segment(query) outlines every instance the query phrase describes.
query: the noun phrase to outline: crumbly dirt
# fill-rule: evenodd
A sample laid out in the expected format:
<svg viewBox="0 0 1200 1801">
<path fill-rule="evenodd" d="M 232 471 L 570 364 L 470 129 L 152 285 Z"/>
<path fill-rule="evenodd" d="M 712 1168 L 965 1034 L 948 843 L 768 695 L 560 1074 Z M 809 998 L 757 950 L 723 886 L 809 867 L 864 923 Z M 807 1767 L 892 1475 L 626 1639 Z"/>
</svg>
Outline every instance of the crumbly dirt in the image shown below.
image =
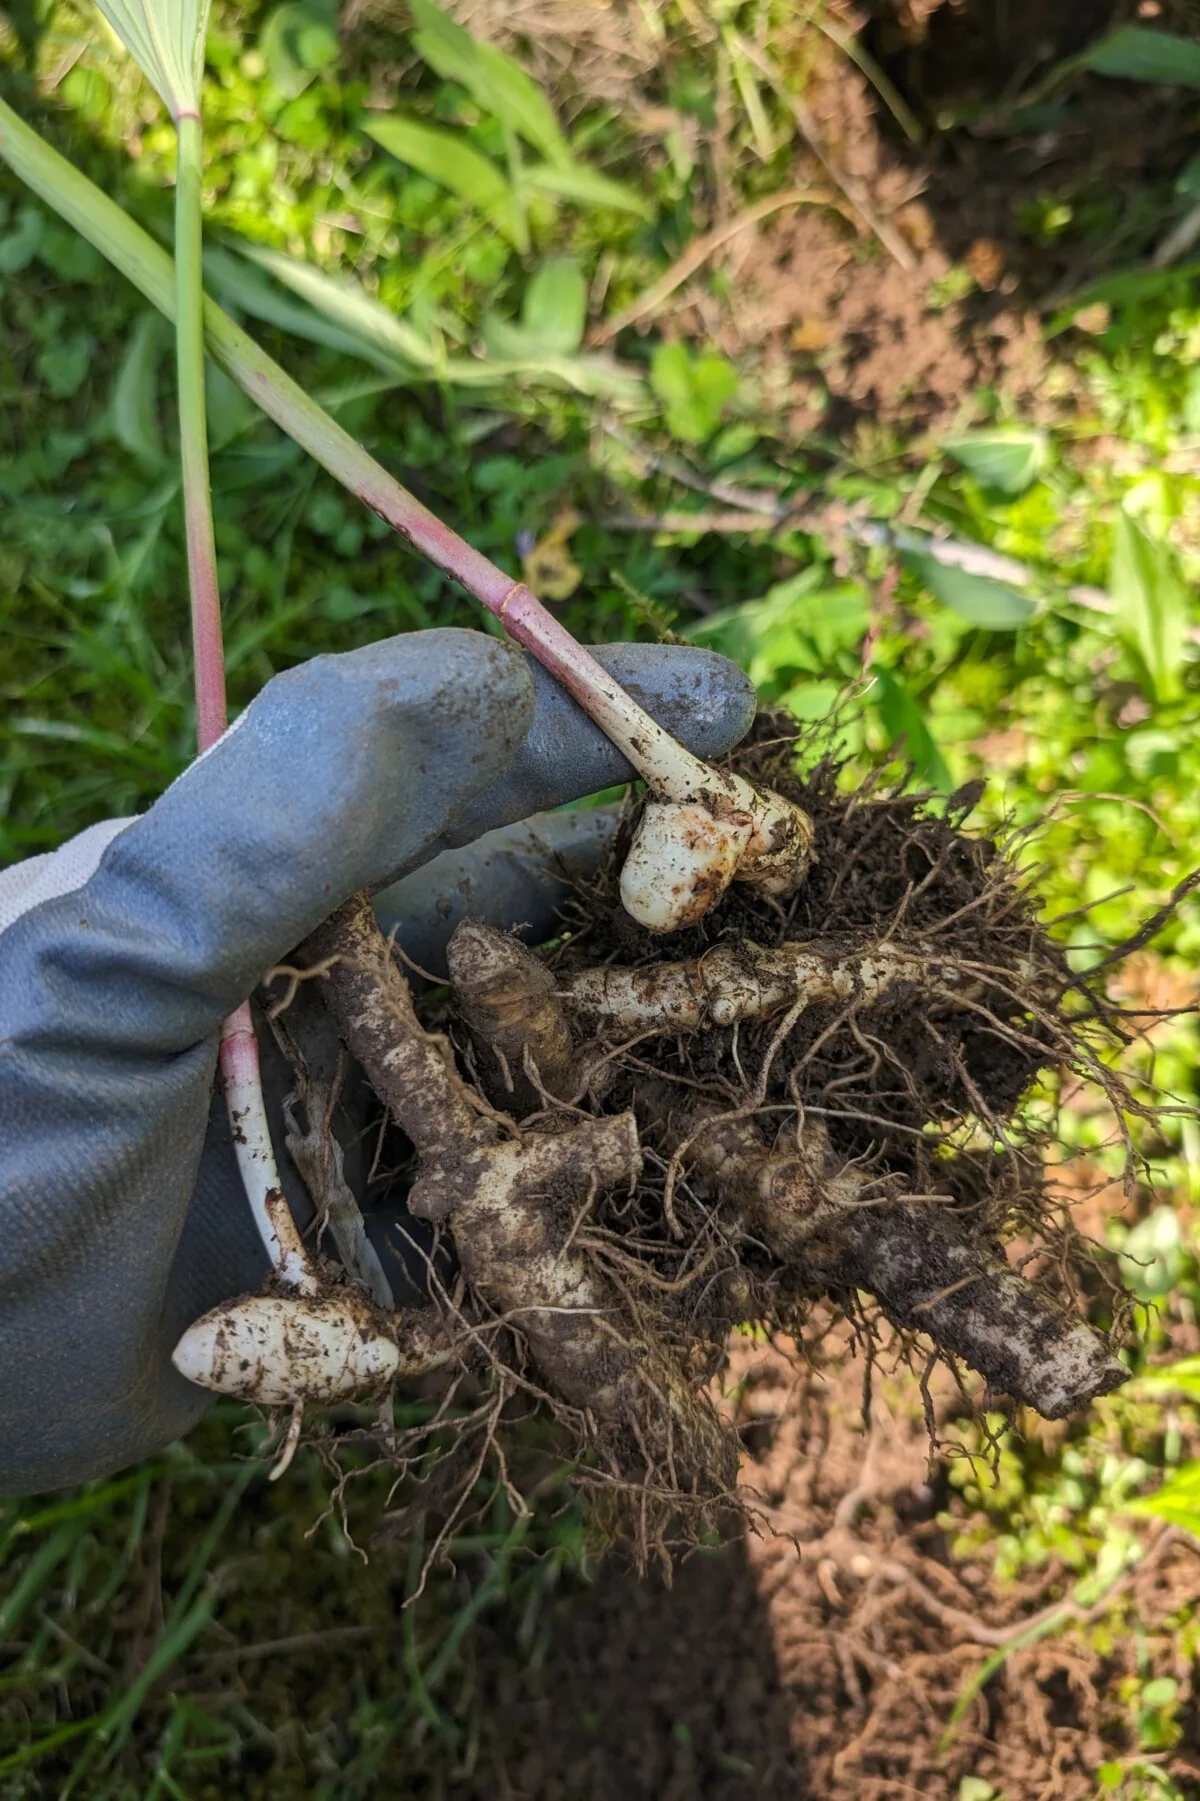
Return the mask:
<svg viewBox="0 0 1200 1801">
<path fill-rule="evenodd" d="M 1043 320 L 1100 275 L 1145 260 L 1171 224 L 1173 181 L 1194 151 L 1194 102 L 1188 90 L 1081 75 L 1043 95 L 1041 85 L 1055 65 L 1121 24 L 1149 25 L 1193 35 L 1200 27 L 1200 0 L 828 0 L 823 7 L 776 18 L 769 49 L 807 113 L 803 126 L 778 113 L 776 150 L 767 174 L 732 78 L 721 81 L 719 33 L 707 7 L 683 4 L 665 38 L 636 0 L 453 0 L 451 10 L 481 38 L 512 50 L 547 88 L 567 121 L 596 106 L 615 108 L 647 160 L 663 161 L 667 133 L 680 132 L 697 166 L 692 185 L 693 233 L 730 225 L 739 215 L 738 187 L 769 193 L 808 186 L 818 202 L 786 207 L 736 232 L 667 300 L 629 329 L 632 336 L 681 336 L 735 357 L 794 448 L 815 436 L 900 442 L 971 420 L 978 389 L 1001 390 L 1024 418 L 1051 423 L 1074 399 L 1064 370 L 1048 385 Z M 398 0 L 349 0 L 342 16 L 374 85 L 373 105 L 390 104 L 408 66 L 393 53 Z M 857 35 L 891 92 L 858 67 L 843 47 Z M 704 106 L 678 98 L 702 90 Z"/>
<path fill-rule="evenodd" d="M 936 432 L 973 415 L 977 388 L 1001 389 L 1026 418 L 1050 420 L 1071 395 L 1047 386 L 1043 318 L 1104 273 L 1147 257 L 1169 222 L 1171 182 L 1192 153 L 1194 106 L 1187 92 L 1083 75 L 1041 99 L 1037 87 L 1054 65 L 1121 24 L 1140 22 L 1194 34 L 1200 19 L 1196 0 L 1054 0 L 834 0 L 822 13 L 834 35 L 823 36 L 799 21 L 793 40 L 781 25 L 773 49 L 809 111 L 809 128 L 791 134 L 788 165 L 772 187 L 812 185 L 828 194 L 828 204 L 791 206 L 738 233 L 663 307 L 635 329 L 700 338 L 754 371 L 788 438 Z M 838 43 L 861 28 L 863 45 L 900 97 L 909 131 Z M 739 116 L 734 98 L 705 138 L 714 166 L 730 162 Z M 715 166 L 713 225 L 726 224 L 738 210 Z M 876 235 L 866 209 L 895 233 L 891 249 Z M 665 121 L 646 112 L 648 137 Z M 567 9 L 542 4 L 547 18 Z"/>
<path fill-rule="evenodd" d="M 1013 1649 L 942 1752 L 938 1745 L 963 1685 L 1003 1639 L 1063 1597 L 1070 1579 L 1054 1564 L 1007 1587 L 994 1581 L 984 1561 L 956 1561 L 939 1515 L 948 1497 L 944 1466 L 931 1472 L 917 1384 L 902 1374 L 876 1383 L 865 1431 L 861 1384 L 836 1331 L 825 1340 L 826 1368 L 801 1370 L 780 1350 L 736 1341 L 727 1384 L 744 1449 L 743 1480 L 758 1489 L 767 1508 L 764 1528 L 717 1553 L 699 1552 L 677 1572 L 673 1587 L 604 1570 L 594 1585 L 559 1602 L 549 1643 L 537 1667 L 522 1667 L 490 1626 L 481 1632 L 475 1671 L 482 1727 L 474 1773 L 451 1792 L 526 1801 L 870 1801 L 907 1796 L 956 1801 L 964 1775 L 990 1782 L 1008 1801 L 1091 1801 L 1098 1766 L 1138 1749 L 1128 1694 L 1133 1678 L 1168 1674 L 1181 1683 L 1183 1738 L 1159 1763 L 1185 1797 L 1200 1794 L 1200 1751 L 1191 1660 L 1173 1638 L 1170 1615 L 1195 1594 L 1200 1568 L 1193 1543 L 1150 1535 L 1150 1553 L 1122 1595 L 1115 1628 L 1089 1634 L 1086 1624 Z M 949 1384 L 937 1393 L 939 1417 L 952 1417 L 957 1401 Z"/>
</svg>

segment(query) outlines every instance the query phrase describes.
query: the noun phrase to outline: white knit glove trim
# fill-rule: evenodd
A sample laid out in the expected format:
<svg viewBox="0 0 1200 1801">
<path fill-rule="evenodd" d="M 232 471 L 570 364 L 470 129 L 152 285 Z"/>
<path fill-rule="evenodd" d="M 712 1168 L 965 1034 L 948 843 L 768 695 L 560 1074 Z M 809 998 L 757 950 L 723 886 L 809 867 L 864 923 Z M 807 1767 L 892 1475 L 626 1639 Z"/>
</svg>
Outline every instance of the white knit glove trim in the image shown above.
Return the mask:
<svg viewBox="0 0 1200 1801">
<path fill-rule="evenodd" d="M 35 856 L 0 872 L 0 933 L 35 906 L 80 888 L 94 873 L 107 846 L 133 819 L 128 817 L 100 822 L 84 830 L 54 852 Z"/>
</svg>

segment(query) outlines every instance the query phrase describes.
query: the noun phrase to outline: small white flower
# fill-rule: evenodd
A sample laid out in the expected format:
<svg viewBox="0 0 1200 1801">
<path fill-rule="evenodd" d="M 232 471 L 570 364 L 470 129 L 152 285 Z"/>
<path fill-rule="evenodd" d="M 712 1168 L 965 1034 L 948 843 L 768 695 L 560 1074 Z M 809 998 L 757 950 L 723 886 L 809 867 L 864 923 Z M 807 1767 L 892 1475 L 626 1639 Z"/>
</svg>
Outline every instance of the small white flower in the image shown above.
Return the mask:
<svg viewBox="0 0 1200 1801">
<path fill-rule="evenodd" d="M 183 114 L 198 114 L 206 37 L 211 0 L 96 0 L 102 13 L 158 92 L 176 122 Z"/>
</svg>

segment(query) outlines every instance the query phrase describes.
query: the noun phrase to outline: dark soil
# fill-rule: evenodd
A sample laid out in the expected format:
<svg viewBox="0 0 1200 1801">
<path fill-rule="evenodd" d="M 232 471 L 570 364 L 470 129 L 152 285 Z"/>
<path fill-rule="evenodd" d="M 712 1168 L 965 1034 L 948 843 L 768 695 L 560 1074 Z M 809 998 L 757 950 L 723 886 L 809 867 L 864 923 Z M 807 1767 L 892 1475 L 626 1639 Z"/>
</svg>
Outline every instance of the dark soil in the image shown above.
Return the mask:
<svg viewBox="0 0 1200 1801">
<path fill-rule="evenodd" d="M 786 407 L 793 440 L 819 431 L 943 428 L 972 408 L 974 389 L 1002 388 L 1028 418 L 1046 414 L 1042 319 L 1100 275 L 1145 260 L 1173 220 L 1172 181 L 1194 150 L 1195 101 L 1188 91 L 1079 75 L 1038 99 L 1038 85 L 1056 64 L 1119 25 L 1132 22 L 1195 33 L 1200 17 L 1195 0 L 1146 7 L 1101 0 L 867 0 L 866 8 L 835 4 L 830 15 L 849 30 L 867 14 L 864 42 L 905 103 L 922 139 L 913 143 L 868 80 L 830 40 L 803 39 L 797 55 L 811 60 L 804 92 L 825 150 L 898 230 L 908 253 L 903 263 L 880 244 L 852 204 L 793 207 L 738 235 L 717 259 L 730 300 L 716 301 L 706 272 L 680 292 L 671 323 L 681 334 L 705 337 L 742 360 L 758 358 L 766 388 Z M 798 134 L 789 179 L 830 189 L 829 177 Z"/>
<path fill-rule="evenodd" d="M 873 1801 L 910 1796 L 956 1801 L 964 1775 L 983 1779 L 1008 1801 L 1091 1801 L 1101 1763 L 1134 1758 L 1140 1746 L 1131 1694 L 1153 1673 L 1181 1683 L 1183 1737 L 1156 1765 L 1184 1797 L 1200 1797 L 1200 1733 L 1192 1663 L 1172 1630 L 1173 1611 L 1196 1596 L 1200 1567 L 1189 1539 L 1164 1539 L 1121 1595 L 1115 1630 L 1076 1626 L 1012 1650 L 972 1704 L 946 1752 L 938 1747 L 957 1697 L 1003 1636 L 1067 1594 L 1071 1577 L 1054 1562 L 1005 1587 L 985 1562 L 956 1559 L 938 1516 L 949 1497 L 944 1464 L 929 1479 L 928 1438 L 914 1378 L 876 1380 L 868 1431 L 863 1431 L 861 1366 L 816 1315 L 807 1334 L 833 1361 L 811 1373 L 775 1350 L 735 1339 L 727 1380 L 745 1453 L 743 1480 L 763 1494 L 773 1528 L 683 1563 L 670 1586 L 605 1569 L 591 1588 L 562 1597 L 537 1666 L 522 1666 L 505 1631 L 484 1624 L 475 1651 L 481 1727 L 475 1765 L 449 1792 L 518 1801 Z M 1147 8 L 1096 0 L 867 0 L 866 44 L 923 125 L 924 143 L 910 144 L 867 81 L 829 46 L 820 53 L 807 94 L 831 149 L 905 234 L 916 265 L 908 271 L 834 210 L 799 207 L 738 236 L 716 260 L 731 300 L 716 299 L 705 271 L 653 323 L 752 361 L 791 404 L 790 432 L 945 426 L 982 383 L 1002 387 L 1034 417 L 1044 408 L 1042 316 L 1111 268 L 1142 260 L 1162 234 L 1172 179 L 1194 149 L 1194 95 L 1083 77 L 1054 97 L 1057 112 L 1027 117 L 1003 111 L 1055 63 L 1118 24 L 1134 22 L 1195 33 L 1199 10 L 1187 0 Z M 1083 1164 L 1056 1177 L 1088 1231 L 1128 1203 Z M 939 1429 L 962 1410 L 944 1374 L 934 1385 Z M 1073 209 L 1064 232 L 1039 236 L 1033 215 L 1059 205 Z M 885 910 L 875 869 L 864 883 L 870 924 Z M 797 140 L 792 176 L 824 179 Z M 820 920 L 830 874 L 821 870 L 808 890 Z"/>
<path fill-rule="evenodd" d="M 525 1801 L 870 1801 L 908 1795 L 955 1801 L 965 1774 L 987 1780 L 1009 1801 L 1092 1798 L 1098 1765 L 1137 1750 L 1131 1712 L 1121 1699 L 1139 1664 L 1183 1683 L 1185 1735 L 1159 1766 L 1188 1798 L 1200 1794 L 1200 1740 L 1191 1701 L 1193 1666 L 1172 1638 L 1170 1614 L 1195 1594 L 1200 1571 L 1195 1548 L 1185 1539 L 1165 1541 L 1146 1561 L 1118 1604 L 1131 1630 L 1106 1631 L 1090 1646 L 1081 1631 L 1056 1633 L 1011 1652 L 942 1753 L 938 1745 L 959 1693 L 1002 1637 L 1061 1597 L 1067 1585 L 1060 1567 L 1035 1572 L 1007 1590 L 993 1586 L 985 1564 L 955 1562 L 936 1516 L 947 1495 L 942 1476 L 928 1486 L 928 1446 L 915 1383 L 895 1379 L 876 1387 L 869 1432 L 863 1430 L 860 1386 L 849 1364 L 800 1375 L 782 1354 L 742 1342 L 733 1349 L 734 1411 L 746 1450 L 742 1477 L 765 1496 L 772 1528 L 717 1553 L 698 1553 L 678 1571 L 673 1587 L 605 1571 L 591 1589 L 561 1601 L 540 1667 L 516 1668 L 509 1642 L 485 1630 L 478 1651 L 482 1730 L 476 1770 L 453 1794 Z M 953 1397 L 943 1390 L 940 1410 L 953 1411 Z"/>
</svg>

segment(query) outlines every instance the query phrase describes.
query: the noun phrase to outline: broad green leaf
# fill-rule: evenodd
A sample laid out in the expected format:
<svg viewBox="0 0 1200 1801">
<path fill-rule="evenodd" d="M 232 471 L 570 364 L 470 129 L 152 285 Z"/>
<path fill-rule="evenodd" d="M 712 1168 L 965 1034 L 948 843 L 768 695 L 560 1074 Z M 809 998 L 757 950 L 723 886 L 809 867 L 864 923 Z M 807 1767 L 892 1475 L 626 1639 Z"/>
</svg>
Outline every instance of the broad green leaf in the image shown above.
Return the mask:
<svg viewBox="0 0 1200 1801">
<path fill-rule="evenodd" d="M 319 73 L 337 60 L 340 50 L 336 27 L 336 5 L 327 0 L 288 0 L 269 12 L 260 34 L 259 43 L 271 82 L 288 99 L 295 99 L 312 83 Z"/>
<path fill-rule="evenodd" d="M 46 216 L 40 207 L 30 202 L 21 207 L 15 225 L 0 238 L 0 274 L 20 274 L 39 253 L 46 233 L 47 221 Z"/>
<path fill-rule="evenodd" d="M 909 558 L 921 582 L 938 601 L 973 625 L 983 629 L 1002 631 L 1016 630 L 1027 622 L 1038 609 L 1035 599 L 1015 587 L 935 561 L 931 556 L 913 555 Z"/>
<path fill-rule="evenodd" d="M 1200 88 L 1200 42 L 1174 34 L 1130 26 L 1115 31 L 1081 54 L 1076 65 L 1109 77 Z"/>
<path fill-rule="evenodd" d="M 799 722 L 815 722 L 826 718 L 835 706 L 843 690 L 837 682 L 829 680 L 820 680 L 797 684 L 785 692 L 781 698 L 782 703 Z"/>
<path fill-rule="evenodd" d="M 652 218 L 652 210 L 647 201 L 633 189 L 601 174 L 584 164 L 575 162 L 567 164 L 541 164 L 532 166 L 522 171 L 522 184 L 530 190 L 586 206 L 602 207 L 630 212 L 644 218 Z"/>
<path fill-rule="evenodd" d="M 705 353 L 694 359 L 681 341 L 659 344 L 652 359 L 650 373 L 651 388 L 665 404 L 666 425 L 673 435 L 688 443 L 701 443 L 713 434 L 727 403 L 736 391 L 739 381 L 737 370 L 724 359 L 712 353 Z"/>
<path fill-rule="evenodd" d="M 1144 1303 L 1156 1300 L 1171 1292 L 1182 1278 L 1187 1260 L 1179 1216 L 1173 1206 L 1163 1205 L 1155 1208 L 1129 1232 L 1121 1249 L 1119 1265 L 1121 1275 L 1128 1288 Z"/>
<path fill-rule="evenodd" d="M 374 118 L 364 128 L 385 150 L 432 180 L 456 193 L 460 198 L 486 215 L 500 233 L 514 244 L 519 234 L 516 211 L 507 181 L 493 163 L 466 143 L 460 135 L 396 114 Z"/>
<path fill-rule="evenodd" d="M 569 161 L 569 150 L 551 105 L 536 83 L 514 60 L 495 47 L 481 43 L 430 0 L 410 0 L 415 29 L 411 42 L 426 63 L 439 75 L 466 88 L 480 108 L 496 117 L 552 161 Z"/>
<path fill-rule="evenodd" d="M 1162 1519 L 1200 1537 L 1200 1461 L 1194 1461 L 1180 1467 L 1174 1474 L 1168 1477 L 1154 1494 L 1125 1503 L 1123 1511 L 1139 1516 Z"/>
<path fill-rule="evenodd" d="M 183 112 L 199 112 L 207 27 L 211 0 L 97 0 L 101 12 L 163 100 L 174 120 Z"/>
<path fill-rule="evenodd" d="M 82 387 L 93 367 L 96 347 L 94 339 L 86 332 L 52 338 L 39 352 L 35 360 L 37 374 L 53 396 L 60 399 L 72 396 Z"/>
<path fill-rule="evenodd" d="M 1138 1392 L 1179 1393 L 1200 1399 L 1200 1356 L 1191 1356 L 1180 1359 L 1169 1365 L 1147 1371 L 1133 1385 Z"/>
<path fill-rule="evenodd" d="M 522 324 L 505 319 L 492 312 L 486 312 L 481 321 L 481 332 L 484 346 L 490 359 L 517 366 L 531 363 L 537 354 L 536 340 L 527 332 Z"/>
<path fill-rule="evenodd" d="M 150 474 L 160 470 L 165 458 L 157 404 L 157 375 L 162 354 L 168 341 L 166 322 L 156 311 L 147 310 L 138 315 L 114 384 L 112 400 L 113 430 L 118 441 Z"/>
<path fill-rule="evenodd" d="M 1073 297 L 1045 326 L 1043 334 L 1047 341 L 1068 329 L 1081 312 L 1102 302 L 1118 308 L 1178 293 L 1181 299 L 1190 293 L 1196 277 L 1200 272 L 1200 260 L 1190 260 L 1165 269 L 1138 269 L 1123 271 L 1098 280 Z"/>
<path fill-rule="evenodd" d="M 1048 459 L 1046 434 L 1036 429 L 1013 426 L 970 432 L 942 440 L 942 449 L 984 487 L 1012 496 L 1021 494 L 1045 467 Z"/>
<path fill-rule="evenodd" d="M 241 247 L 241 254 L 279 280 L 314 308 L 361 343 L 363 353 L 428 367 L 437 361 L 433 347 L 410 325 L 395 315 L 382 303 L 369 295 L 353 280 L 336 278 L 310 265 L 264 247 L 249 245 Z"/>
<path fill-rule="evenodd" d="M 1150 537 L 1122 506 L 1115 520 L 1109 587 L 1116 604 L 1116 630 L 1143 672 L 1143 685 L 1150 697 L 1163 704 L 1180 698 L 1183 690 L 1182 676 L 1187 608 L 1185 591 L 1169 547 Z"/>
<path fill-rule="evenodd" d="M 804 704 L 817 704 L 808 689 L 823 682 L 795 684 L 793 677 L 799 672 L 827 680 L 826 702 L 831 705 L 842 685 L 827 678 L 842 656 L 858 647 L 869 625 L 870 607 L 864 591 L 854 583 L 828 584 L 828 571 L 817 563 L 772 586 L 764 596 L 711 615 L 687 631 L 689 639 L 720 651 L 744 667 L 757 687 L 774 696 L 784 692 L 788 705 L 804 696 Z"/>
<path fill-rule="evenodd" d="M 580 264 L 572 257 L 549 258 L 533 275 L 526 288 L 522 306 L 522 326 L 526 334 L 550 354 L 569 355 L 578 350 L 583 338 L 587 311 L 587 288 Z"/>
<path fill-rule="evenodd" d="M 902 755 L 912 766 L 916 776 L 938 790 L 949 793 L 955 784 L 921 707 L 908 690 L 891 671 L 876 665 L 871 672 L 875 679 L 871 695 L 878 709 L 881 721 L 891 744 L 899 747 Z"/>
</svg>

